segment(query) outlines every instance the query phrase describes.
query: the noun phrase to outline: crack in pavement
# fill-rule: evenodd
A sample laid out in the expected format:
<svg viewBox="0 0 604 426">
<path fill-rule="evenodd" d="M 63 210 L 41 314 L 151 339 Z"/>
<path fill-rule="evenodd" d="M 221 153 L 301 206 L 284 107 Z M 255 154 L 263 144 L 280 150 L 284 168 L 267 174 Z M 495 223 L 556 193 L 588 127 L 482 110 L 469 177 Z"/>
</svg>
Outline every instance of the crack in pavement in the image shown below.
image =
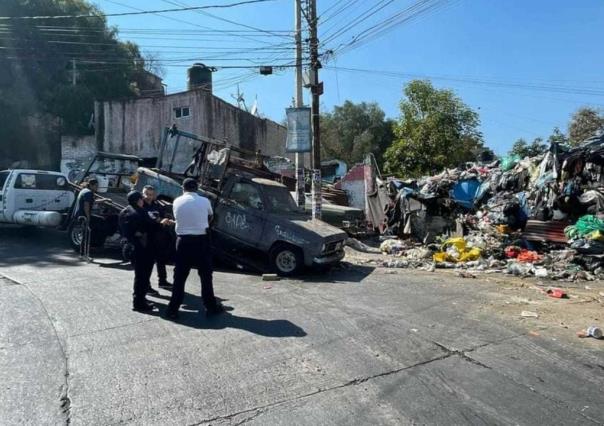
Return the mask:
<svg viewBox="0 0 604 426">
<path fill-rule="evenodd" d="M 520 382 L 510 375 L 505 373 L 500 369 L 496 370 L 492 370 L 506 379 L 519 386 L 524 388 L 557 405 L 562 405 L 570 411 L 596 424 L 604 425 L 604 422 L 593 418 L 587 415 L 583 412 L 578 410 L 565 402 L 565 401 L 556 399 L 548 395 L 542 393 L 532 386 L 531 385 Z M 463 358 L 480 365 L 485 365 L 467 355 Z M 487 366 L 487 368 L 492 369 L 492 368 Z"/>
<path fill-rule="evenodd" d="M 220 422 L 232 420 L 239 416 L 252 413 L 252 416 L 247 416 L 234 425 L 241 425 L 250 422 L 271 408 L 286 404 L 292 402 L 312 397 L 323 393 L 359 385 L 378 378 L 385 377 L 447 359 L 453 356 L 458 356 L 462 360 L 489 370 L 495 371 L 506 379 L 521 387 L 526 388 L 540 396 L 556 404 L 563 404 L 571 411 L 592 422 L 600 425 L 604 424 L 573 408 L 562 402 L 541 393 L 532 387 L 514 380 L 513 378 L 475 359 L 467 354 L 481 348 L 496 344 L 519 337 L 526 336 L 523 334 L 519 334 L 483 344 L 477 346 L 466 350 L 456 350 L 434 341 L 429 341 L 445 353 L 440 356 L 436 357 L 408 366 L 392 370 L 366 377 L 354 379 L 342 384 L 328 388 L 315 390 L 316 391 L 294 397 L 273 402 L 265 405 L 243 410 L 238 412 L 202 420 L 199 422 L 191 424 L 190 426 L 197 426 L 214 422 Z"/>
<path fill-rule="evenodd" d="M 0 273 L 0 277 L 4 279 L 12 282 L 16 285 L 26 288 L 28 291 L 40 305 L 46 316 L 53 331 L 60 349 L 64 363 L 64 382 L 61 386 L 61 394 L 59 399 L 61 411 L 65 417 L 65 424 L 68 425 L 71 423 L 71 410 L 70 385 L 69 378 L 70 374 L 69 363 L 69 359 L 65 342 L 62 341 L 54 322 L 47 308 L 39 296 L 25 283 L 17 280 L 9 276 L 4 273 Z"/>
<path fill-rule="evenodd" d="M 202 420 L 196 423 L 191 424 L 190 426 L 197 426 L 217 421 L 221 421 L 230 420 L 240 415 L 258 412 L 253 416 L 237 424 L 241 424 L 249 421 L 261 414 L 266 409 L 314 396 L 323 393 L 358 385 L 374 379 L 392 375 L 418 367 L 446 359 L 454 355 L 458 355 L 458 352 L 448 351 L 440 356 L 416 363 L 412 365 L 392 370 L 366 377 L 353 379 L 345 383 L 328 388 L 321 389 L 291 398 L 277 401 L 264 405 L 243 410 L 238 412 Z"/>
</svg>

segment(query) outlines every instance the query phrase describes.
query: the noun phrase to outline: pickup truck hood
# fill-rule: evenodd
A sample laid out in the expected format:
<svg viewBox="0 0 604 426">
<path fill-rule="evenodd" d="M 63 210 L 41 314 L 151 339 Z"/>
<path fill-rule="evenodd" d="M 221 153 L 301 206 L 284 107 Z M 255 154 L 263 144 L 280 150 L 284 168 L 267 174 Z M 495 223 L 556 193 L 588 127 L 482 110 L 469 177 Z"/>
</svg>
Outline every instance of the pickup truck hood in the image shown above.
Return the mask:
<svg viewBox="0 0 604 426">
<path fill-rule="evenodd" d="M 338 228 L 319 220 L 314 220 L 292 219 L 291 222 L 326 239 L 330 241 L 345 239 L 347 238 L 347 234 Z"/>
</svg>

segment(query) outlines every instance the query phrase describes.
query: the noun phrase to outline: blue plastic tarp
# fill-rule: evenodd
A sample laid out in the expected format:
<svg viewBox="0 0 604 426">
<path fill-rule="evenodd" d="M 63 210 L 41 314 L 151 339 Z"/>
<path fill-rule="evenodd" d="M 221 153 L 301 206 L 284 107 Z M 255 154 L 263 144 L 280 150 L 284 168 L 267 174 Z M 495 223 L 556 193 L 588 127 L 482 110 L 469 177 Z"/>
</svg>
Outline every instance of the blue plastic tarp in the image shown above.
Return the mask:
<svg viewBox="0 0 604 426">
<path fill-rule="evenodd" d="M 481 185 L 480 181 L 476 179 L 465 179 L 457 182 L 451 191 L 451 196 L 456 203 L 466 208 L 470 209 L 474 207 L 474 200 L 479 189 Z"/>
</svg>

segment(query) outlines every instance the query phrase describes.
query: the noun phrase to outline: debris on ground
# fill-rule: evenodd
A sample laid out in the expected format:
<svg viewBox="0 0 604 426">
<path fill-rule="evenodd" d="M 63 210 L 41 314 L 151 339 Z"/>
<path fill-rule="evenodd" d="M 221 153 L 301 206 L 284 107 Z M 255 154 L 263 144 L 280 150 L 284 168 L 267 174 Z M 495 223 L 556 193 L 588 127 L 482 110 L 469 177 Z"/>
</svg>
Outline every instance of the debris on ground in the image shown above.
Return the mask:
<svg viewBox="0 0 604 426">
<path fill-rule="evenodd" d="M 567 292 L 562 289 L 558 288 L 551 288 L 546 291 L 546 292 L 550 297 L 557 298 L 568 298 L 568 296 Z"/>
<path fill-rule="evenodd" d="M 375 248 L 368 245 L 362 242 L 355 238 L 354 238 L 349 237 L 346 241 L 346 245 L 360 252 L 369 253 L 381 253 L 380 249 Z"/>
<path fill-rule="evenodd" d="M 437 175 L 411 180 L 389 178 L 375 183 L 379 191 L 386 191 L 387 204 L 379 207 L 385 211 L 384 222 L 376 226 L 381 232 L 379 251 L 388 256 L 378 265 L 390 268 L 413 268 L 425 270 L 446 269 L 466 270 L 470 273 L 504 273 L 522 277 L 532 276 L 567 282 L 604 279 L 604 134 L 573 148 L 554 143 L 547 152 L 532 158 L 505 157 L 488 164 L 470 163 L 455 169 L 448 169 Z M 349 246 L 368 253 L 366 248 L 353 242 Z"/>
<path fill-rule="evenodd" d="M 262 275 L 262 280 L 265 281 L 279 281 L 280 279 L 279 275 L 275 274 L 268 274 L 268 273 Z"/>
<path fill-rule="evenodd" d="M 604 335 L 602 329 L 596 326 L 591 326 L 586 329 L 578 332 L 577 331 L 577 336 L 581 338 L 585 338 L 590 337 L 597 339 L 602 339 Z"/>
<path fill-rule="evenodd" d="M 530 311 L 522 311 L 521 313 L 521 317 L 528 318 L 537 318 L 539 317 L 538 313 Z"/>
</svg>

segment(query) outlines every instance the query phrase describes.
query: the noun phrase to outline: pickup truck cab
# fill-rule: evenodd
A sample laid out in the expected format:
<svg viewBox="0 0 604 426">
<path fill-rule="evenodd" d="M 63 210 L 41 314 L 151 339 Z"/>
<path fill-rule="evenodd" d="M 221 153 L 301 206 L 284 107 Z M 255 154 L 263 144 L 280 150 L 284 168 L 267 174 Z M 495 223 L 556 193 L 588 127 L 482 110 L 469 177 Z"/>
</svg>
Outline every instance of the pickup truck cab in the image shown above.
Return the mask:
<svg viewBox="0 0 604 426">
<path fill-rule="evenodd" d="M 0 171 L 0 223 L 55 227 L 59 226 L 67 216 L 74 201 L 75 195 L 68 182 L 66 176 L 58 172 L 35 170 L 14 169 Z"/>
<path fill-rule="evenodd" d="M 338 263 L 344 256 L 344 244 L 348 234 L 322 221 L 312 220 L 296 204 L 285 185 L 271 180 L 234 174 L 227 177 L 220 193 L 200 191 L 212 201 L 214 212 L 214 219 L 211 227 L 213 248 L 217 253 L 245 264 L 260 258 L 272 270 L 284 276 L 293 275 L 310 266 L 328 266 Z M 140 189 L 149 183 L 155 187 L 159 197 L 165 199 L 173 199 L 181 193 L 179 182 L 166 175 L 144 168 L 139 168 L 136 189 Z"/>
</svg>

